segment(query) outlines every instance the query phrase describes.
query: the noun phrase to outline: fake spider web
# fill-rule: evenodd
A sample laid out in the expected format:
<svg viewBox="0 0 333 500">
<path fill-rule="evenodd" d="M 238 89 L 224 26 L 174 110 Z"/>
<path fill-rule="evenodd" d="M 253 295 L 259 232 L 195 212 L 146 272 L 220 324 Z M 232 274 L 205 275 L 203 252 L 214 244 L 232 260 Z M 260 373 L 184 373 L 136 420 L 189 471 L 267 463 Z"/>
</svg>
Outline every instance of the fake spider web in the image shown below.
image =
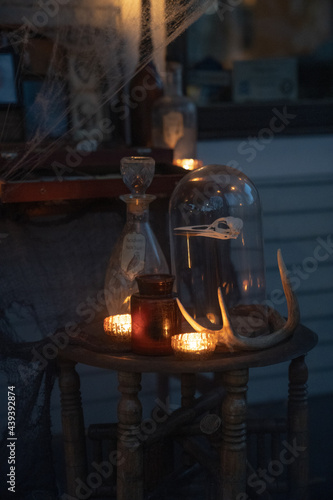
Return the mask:
<svg viewBox="0 0 333 500">
<path fill-rule="evenodd" d="M 3 180 L 21 180 L 30 177 L 34 169 L 43 167 L 51 153 L 69 143 L 89 149 L 99 136 L 96 131 L 102 130 L 104 140 L 113 141 L 115 133 L 111 117 L 116 115 L 118 124 L 121 118 L 117 112 L 120 96 L 127 92 L 130 81 L 149 61 L 153 61 L 159 72 L 163 73 L 167 45 L 180 34 L 204 12 L 210 2 L 204 0 L 142 0 L 111 0 L 1 0 L 0 13 L 3 25 L 16 25 L 15 29 L 9 33 L 7 39 L 10 46 L 19 57 L 19 70 L 24 66 L 33 38 L 41 36 L 52 41 L 52 51 L 46 76 L 39 89 L 34 104 L 38 119 L 31 128 L 27 127 L 23 154 L 10 156 L 0 172 Z M 50 362 L 44 367 L 37 365 L 30 342 L 47 342 L 50 335 L 73 317 L 73 310 L 102 289 L 107 260 L 120 228 L 119 215 L 111 206 L 111 214 L 91 213 L 89 206 L 69 217 L 47 220 L 38 227 L 27 214 L 9 213 L 1 206 L 0 247 L 1 260 L 0 339 L 0 364 L 2 401 L 6 400 L 7 384 L 15 385 L 20 403 L 17 409 L 18 441 L 21 447 L 17 452 L 17 497 L 26 500 L 36 498 L 37 492 L 42 491 L 43 499 L 55 497 L 57 491 L 51 458 L 50 397 L 55 375 L 55 364 Z M 4 418 L 0 433 L 1 478 L 7 477 L 7 423 Z M 93 108 L 93 125 L 84 116 L 84 106 Z M 7 486 L 4 482 L 0 487 L 1 498 L 8 498 Z M 22 374 L 29 377 L 27 386 L 22 380 Z M 0 133 L 2 139 L 6 126 L 6 121 Z M 28 333 L 32 326 L 34 334 L 31 339 Z M 33 155 L 33 162 L 26 160 Z M 12 108 L 8 105 L 8 117 Z"/>
<path fill-rule="evenodd" d="M 32 110 L 26 110 L 25 140 L 24 155 L 6 165 L 2 173 L 4 180 L 15 178 L 17 173 L 27 169 L 26 161 L 28 156 L 37 152 L 34 156 L 33 166 L 29 162 L 29 169 L 41 167 L 51 152 L 69 142 L 81 145 L 81 150 L 88 151 L 103 141 L 114 142 L 118 125 L 127 127 L 121 122 L 127 119 L 126 103 L 130 99 L 144 100 L 145 89 L 137 89 L 136 95 L 129 95 L 129 85 L 131 78 L 152 60 L 158 72 L 163 77 L 167 45 L 196 20 L 209 7 L 210 0 L 47 0 L 39 2 L 27 1 L 22 8 L 22 0 L 4 0 L 1 7 L 4 22 L 9 24 L 18 17 L 23 23 L 8 35 L 8 42 L 20 58 L 19 69 L 25 64 L 32 38 L 41 35 L 51 40 L 53 45 L 46 77 L 36 96 Z M 35 116 L 35 122 L 30 124 L 31 114 Z"/>
</svg>

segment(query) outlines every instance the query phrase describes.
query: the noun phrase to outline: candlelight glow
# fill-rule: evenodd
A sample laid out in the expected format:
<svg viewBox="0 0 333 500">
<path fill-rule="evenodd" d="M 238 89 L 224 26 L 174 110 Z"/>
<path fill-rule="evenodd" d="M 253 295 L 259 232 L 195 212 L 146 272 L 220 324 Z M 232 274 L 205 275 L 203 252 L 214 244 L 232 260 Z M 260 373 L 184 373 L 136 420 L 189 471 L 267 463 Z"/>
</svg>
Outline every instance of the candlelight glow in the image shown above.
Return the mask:
<svg viewBox="0 0 333 500">
<path fill-rule="evenodd" d="M 194 170 L 202 166 L 203 166 L 203 162 L 200 160 L 190 158 L 186 159 L 187 158 L 183 159 L 176 159 L 174 160 L 174 164 L 183 168 L 186 170 L 190 170 L 188 171 Z"/>
<path fill-rule="evenodd" d="M 190 238 L 188 234 L 186 236 L 187 249 L 188 261 L 188 268 L 191 269 L 192 265 L 191 259 L 190 246 L 190 241 L 189 237 Z"/>
<path fill-rule="evenodd" d="M 122 314 L 120 315 L 110 316 L 104 319 L 104 331 L 109 335 L 120 341 L 129 341 L 131 337 L 131 314 Z"/>
<path fill-rule="evenodd" d="M 172 348 L 176 356 L 186 359 L 204 359 L 210 356 L 214 352 L 216 345 L 217 340 L 215 335 L 211 333 L 199 332 L 192 332 L 171 336 L 171 342 Z"/>
</svg>

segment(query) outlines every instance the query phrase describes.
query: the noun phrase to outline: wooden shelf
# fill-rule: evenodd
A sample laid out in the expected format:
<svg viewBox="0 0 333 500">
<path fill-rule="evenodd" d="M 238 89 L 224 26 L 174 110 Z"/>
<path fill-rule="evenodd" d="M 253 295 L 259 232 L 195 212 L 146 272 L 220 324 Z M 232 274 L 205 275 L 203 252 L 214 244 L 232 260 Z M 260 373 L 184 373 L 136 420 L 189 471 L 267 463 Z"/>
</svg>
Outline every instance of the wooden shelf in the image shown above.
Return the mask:
<svg viewBox="0 0 333 500">
<path fill-rule="evenodd" d="M 186 171 L 172 165 L 173 152 L 169 150 L 140 148 L 121 148 L 105 149 L 80 156 L 80 152 L 75 152 L 73 148 L 63 147 L 53 151 L 37 152 L 29 154 L 24 154 L 24 145 L 18 145 L 18 154 L 13 145 L 3 145 L 0 149 L 2 153 L 0 164 L 3 173 L 15 167 L 15 163 L 21 165 L 20 178 L 0 181 L 0 201 L 5 204 L 35 202 L 45 202 L 67 200 L 77 200 L 118 197 L 129 192 L 122 180 L 119 170 L 120 161 L 123 156 L 152 156 L 156 162 L 155 176 L 152 183 L 146 192 L 161 197 L 169 197 L 180 179 L 185 175 Z M 68 172 L 69 156 L 74 151 L 80 161 L 79 172 Z M 63 173 L 68 174 L 57 176 L 55 171 L 52 167 L 54 161 L 59 166 L 64 165 Z M 13 158 L 6 159 L 6 151 L 14 152 Z M 30 172 L 35 176 L 31 179 L 26 179 Z"/>
<path fill-rule="evenodd" d="M 1 182 L 0 187 L 0 198 L 1 202 L 6 204 L 13 203 L 19 203 L 49 201 L 72 200 L 118 197 L 129 192 L 119 175 L 113 177 L 63 180 L 50 180 L 7 182 Z M 183 176 L 182 174 L 167 174 L 165 175 L 155 175 L 152 183 L 147 192 L 155 195 L 159 197 L 165 197 L 170 196 L 176 185 Z"/>
</svg>

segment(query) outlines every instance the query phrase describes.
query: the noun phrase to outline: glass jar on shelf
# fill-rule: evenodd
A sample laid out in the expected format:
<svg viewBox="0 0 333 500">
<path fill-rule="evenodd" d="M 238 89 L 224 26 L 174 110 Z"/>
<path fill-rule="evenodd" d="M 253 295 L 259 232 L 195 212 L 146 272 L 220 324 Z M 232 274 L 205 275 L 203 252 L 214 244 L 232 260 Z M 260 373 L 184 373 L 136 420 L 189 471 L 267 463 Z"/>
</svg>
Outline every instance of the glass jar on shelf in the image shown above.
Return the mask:
<svg viewBox="0 0 333 500">
<path fill-rule="evenodd" d="M 182 86 L 182 68 L 179 63 L 171 62 L 167 64 L 167 69 L 164 81 L 164 96 L 154 102 L 152 114 L 152 143 L 154 147 L 167 148 L 173 149 L 174 153 L 173 160 L 196 158 L 197 132 L 197 111 L 195 103 L 187 97 L 183 95 Z"/>
</svg>

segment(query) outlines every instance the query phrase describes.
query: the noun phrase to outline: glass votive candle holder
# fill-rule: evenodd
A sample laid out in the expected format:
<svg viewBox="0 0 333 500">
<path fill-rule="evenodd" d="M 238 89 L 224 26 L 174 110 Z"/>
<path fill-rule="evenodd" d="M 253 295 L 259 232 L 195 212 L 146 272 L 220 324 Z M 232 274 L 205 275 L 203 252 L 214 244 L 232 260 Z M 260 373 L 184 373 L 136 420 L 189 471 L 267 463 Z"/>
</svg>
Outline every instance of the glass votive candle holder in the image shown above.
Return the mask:
<svg viewBox="0 0 333 500">
<path fill-rule="evenodd" d="M 171 344 L 174 354 L 181 359 L 186 359 L 197 360 L 206 359 L 212 355 L 215 349 L 217 341 L 216 337 L 213 333 L 199 332 L 193 332 L 189 333 L 185 333 L 172 336 L 171 340 Z"/>
<path fill-rule="evenodd" d="M 131 314 L 120 314 L 107 317 L 104 320 L 104 330 L 108 336 L 118 343 L 130 344 L 131 340 L 131 329 L 132 331 L 131 322 Z"/>
</svg>

